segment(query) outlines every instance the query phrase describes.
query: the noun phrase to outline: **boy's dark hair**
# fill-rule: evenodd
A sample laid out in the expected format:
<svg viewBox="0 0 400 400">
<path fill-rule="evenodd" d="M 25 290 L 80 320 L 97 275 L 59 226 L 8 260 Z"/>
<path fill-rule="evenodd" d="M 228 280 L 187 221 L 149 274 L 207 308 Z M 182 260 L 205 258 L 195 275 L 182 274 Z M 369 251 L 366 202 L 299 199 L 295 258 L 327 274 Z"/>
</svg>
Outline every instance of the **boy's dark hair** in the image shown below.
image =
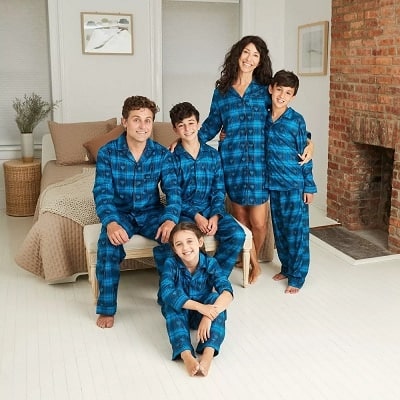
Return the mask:
<svg viewBox="0 0 400 400">
<path fill-rule="evenodd" d="M 170 111 L 170 117 L 173 127 L 175 127 L 177 123 L 179 123 L 183 121 L 183 119 L 193 116 L 195 117 L 197 122 L 199 122 L 199 118 L 200 118 L 199 112 L 191 103 L 187 102 L 182 102 L 173 106 L 171 110 Z"/>
<path fill-rule="evenodd" d="M 154 102 L 146 97 L 142 96 L 132 96 L 127 98 L 124 102 L 122 109 L 122 117 L 126 120 L 129 116 L 130 111 L 134 110 L 138 110 L 144 108 L 150 109 L 150 110 L 153 114 L 153 122 L 155 118 L 155 114 L 159 111 L 159 109 L 155 102 Z"/>
<path fill-rule="evenodd" d="M 169 243 L 172 249 L 174 249 L 174 237 L 177 232 L 186 230 L 191 231 L 195 234 L 198 239 L 202 238 L 204 235 L 195 223 L 189 222 L 180 222 L 171 230 L 169 238 Z M 204 248 L 204 243 L 203 246 Z"/>
<path fill-rule="evenodd" d="M 274 85 L 280 86 L 289 87 L 294 89 L 294 95 L 296 95 L 299 87 L 299 80 L 297 76 L 297 75 L 290 71 L 283 70 L 279 70 L 281 71 L 276 72 L 272 79 L 271 84 L 272 87 L 276 86 Z"/>
<path fill-rule="evenodd" d="M 224 95 L 235 82 L 239 73 L 239 68 L 238 61 L 245 47 L 251 43 L 255 46 L 260 55 L 260 60 L 259 64 L 253 73 L 253 77 L 259 84 L 267 86 L 270 84 L 272 73 L 272 64 L 269 55 L 269 50 L 265 41 L 260 36 L 249 35 L 243 37 L 233 45 L 226 55 L 222 67 L 220 78 L 216 82 L 216 88 Z"/>
</svg>

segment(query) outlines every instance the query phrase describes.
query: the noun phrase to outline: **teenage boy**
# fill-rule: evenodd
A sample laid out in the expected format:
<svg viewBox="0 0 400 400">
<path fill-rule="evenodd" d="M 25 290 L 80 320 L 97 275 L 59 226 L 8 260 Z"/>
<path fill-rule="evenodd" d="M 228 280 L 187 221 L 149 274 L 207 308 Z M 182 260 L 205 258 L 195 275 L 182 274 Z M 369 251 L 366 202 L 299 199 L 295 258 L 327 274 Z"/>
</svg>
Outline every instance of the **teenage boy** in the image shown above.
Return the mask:
<svg viewBox="0 0 400 400">
<path fill-rule="evenodd" d="M 267 119 L 266 129 L 267 145 L 267 166 L 268 186 L 270 193 L 270 208 L 277 252 L 281 263 L 281 271 L 272 278 L 277 281 L 288 278 L 288 283 L 285 293 L 293 294 L 298 292 L 303 285 L 308 272 L 310 259 L 309 244 L 309 205 L 313 200 L 313 194 L 317 192 L 312 173 L 312 161 L 303 164 L 300 155 L 307 144 L 307 132 L 304 117 L 288 106 L 297 94 L 299 83 L 298 77 L 292 72 L 281 70 L 276 73 L 272 79 L 269 89 L 272 101 L 272 108 Z"/>
<path fill-rule="evenodd" d="M 179 185 L 181 189 L 182 203 L 180 222 L 194 221 L 204 235 L 214 235 L 218 243 L 217 251 L 214 256 L 224 272 L 225 276 L 229 277 L 244 243 L 245 237 L 244 231 L 233 217 L 225 211 L 225 191 L 223 171 L 219 154 L 217 150 L 206 144 L 201 143 L 198 138 L 199 122 L 199 112 L 190 102 L 182 102 L 174 106 L 170 111 L 170 117 L 173 128 L 179 139 L 179 143 L 174 150 L 174 159 Z"/>
</svg>

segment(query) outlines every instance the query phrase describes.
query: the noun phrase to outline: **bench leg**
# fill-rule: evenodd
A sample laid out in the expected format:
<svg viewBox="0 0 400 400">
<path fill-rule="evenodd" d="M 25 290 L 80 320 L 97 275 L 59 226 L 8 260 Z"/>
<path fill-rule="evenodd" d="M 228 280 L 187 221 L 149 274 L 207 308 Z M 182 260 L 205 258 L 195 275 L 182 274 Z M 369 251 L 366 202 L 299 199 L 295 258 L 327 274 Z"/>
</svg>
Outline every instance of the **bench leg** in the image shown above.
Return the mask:
<svg viewBox="0 0 400 400">
<path fill-rule="evenodd" d="M 243 286 L 245 289 L 248 285 L 248 283 L 250 268 L 250 250 L 248 249 L 243 249 L 242 254 L 243 274 Z"/>
</svg>

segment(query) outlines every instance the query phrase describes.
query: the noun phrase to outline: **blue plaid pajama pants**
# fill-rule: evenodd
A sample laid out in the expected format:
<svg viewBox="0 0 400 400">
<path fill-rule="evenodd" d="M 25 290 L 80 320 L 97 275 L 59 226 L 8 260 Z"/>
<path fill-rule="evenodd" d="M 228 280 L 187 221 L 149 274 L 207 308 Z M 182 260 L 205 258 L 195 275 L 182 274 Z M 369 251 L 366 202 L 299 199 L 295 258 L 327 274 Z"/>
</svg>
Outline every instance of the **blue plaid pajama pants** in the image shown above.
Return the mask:
<svg viewBox="0 0 400 400">
<path fill-rule="evenodd" d="M 302 287 L 309 269 L 310 258 L 309 245 L 309 206 L 303 202 L 303 190 L 279 191 L 270 190 L 270 202 L 271 216 L 277 251 L 281 264 L 281 273 L 288 278 L 288 285 L 298 288 Z"/>
<path fill-rule="evenodd" d="M 96 273 L 99 286 L 99 296 L 97 302 L 96 313 L 104 315 L 115 315 L 117 308 L 117 297 L 120 274 L 120 264 L 126 255 L 122 245 L 114 246 L 109 240 L 107 236 L 106 227 L 102 226 L 101 232 L 98 242 Z M 160 215 L 159 211 L 155 210 L 146 216 L 146 221 L 143 226 L 138 226 L 135 221 L 127 216 L 120 224 L 127 231 L 129 238 L 135 234 L 139 234 L 147 238 L 154 240 L 158 227 L 158 223 Z M 167 243 L 157 246 L 159 257 L 165 259 L 170 252 L 170 245 Z"/>
<path fill-rule="evenodd" d="M 164 304 L 161 309 L 162 313 L 166 320 L 167 331 L 172 348 L 172 360 L 179 358 L 181 353 L 186 350 L 190 351 L 195 358 L 195 352 L 191 342 L 191 338 L 190 329 L 197 329 L 203 316 L 202 314 L 196 311 L 182 309 L 178 311 L 169 306 Z M 205 347 L 212 347 L 215 351 L 214 356 L 218 355 L 220 348 L 225 336 L 225 323 L 227 316 L 226 311 L 220 313 L 216 319 L 212 322 L 210 332 L 210 338 L 203 343 L 200 340 L 196 348 L 196 353 L 202 354 Z M 212 292 L 197 300 L 203 304 L 213 304 L 219 296 L 219 293 Z"/>
</svg>

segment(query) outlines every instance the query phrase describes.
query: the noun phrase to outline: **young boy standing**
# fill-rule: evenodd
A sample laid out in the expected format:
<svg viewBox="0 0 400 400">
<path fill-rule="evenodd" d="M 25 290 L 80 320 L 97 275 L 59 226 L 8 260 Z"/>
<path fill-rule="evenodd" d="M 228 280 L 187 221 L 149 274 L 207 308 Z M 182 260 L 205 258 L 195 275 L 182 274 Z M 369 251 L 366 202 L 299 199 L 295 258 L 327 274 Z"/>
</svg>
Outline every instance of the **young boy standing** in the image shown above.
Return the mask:
<svg viewBox="0 0 400 400">
<path fill-rule="evenodd" d="M 225 209 L 225 190 L 223 172 L 218 151 L 206 144 L 201 144 L 198 138 L 199 122 L 199 112 L 190 102 L 185 102 L 175 105 L 170 111 L 170 116 L 173 129 L 180 140 L 174 151 L 174 160 L 182 197 L 182 205 L 180 221 L 194 221 L 204 235 L 214 235 L 219 244 L 214 256 L 228 278 L 237 260 L 245 239 L 245 233 L 237 222 Z"/>
<path fill-rule="evenodd" d="M 272 101 L 272 109 L 268 116 L 266 126 L 267 148 L 267 163 L 268 185 L 270 192 L 270 202 L 271 214 L 277 251 L 281 264 L 281 271 L 272 278 L 276 281 L 288 278 L 288 285 L 284 293 L 292 294 L 297 293 L 304 283 L 309 267 L 310 256 L 309 249 L 309 212 L 308 205 L 313 201 L 313 194 L 317 192 L 312 173 L 312 161 L 302 165 L 300 155 L 307 144 L 307 132 L 304 118 L 297 112 L 288 106 L 297 93 L 299 85 L 298 77 L 292 72 L 281 70 L 276 73 L 272 79 L 269 89 Z"/>
<path fill-rule="evenodd" d="M 125 256 L 123 245 L 136 233 L 164 244 L 160 246 L 159 254 L 163 255 L 164 248 L 166 256 L 170 251 L 168 241 L 171 230 L 179 220 L 181 199 L 172 156 L 169 150 L 149 138 L 152 131 L 154 118 L 158 108 L 154 102 L 142 96 L 132 96 L 125 100 L 122 110 L 122 121 L 125 131 L 120 137 L 104 145 L 98 152 L 95 181 L 93 191 L 97 214 L 102 224 L 98 245 L 96 273 L 99 285 L 99 295 L 96 312 L 99 316 L 96 324 L 103 329 L 113 327 L 117 304 L 117 295 L 120 273 L 120 264 Z M 161 205 L 159 191 L 159 183 L 166 196 L 166 206 Z"/>
</svg>

